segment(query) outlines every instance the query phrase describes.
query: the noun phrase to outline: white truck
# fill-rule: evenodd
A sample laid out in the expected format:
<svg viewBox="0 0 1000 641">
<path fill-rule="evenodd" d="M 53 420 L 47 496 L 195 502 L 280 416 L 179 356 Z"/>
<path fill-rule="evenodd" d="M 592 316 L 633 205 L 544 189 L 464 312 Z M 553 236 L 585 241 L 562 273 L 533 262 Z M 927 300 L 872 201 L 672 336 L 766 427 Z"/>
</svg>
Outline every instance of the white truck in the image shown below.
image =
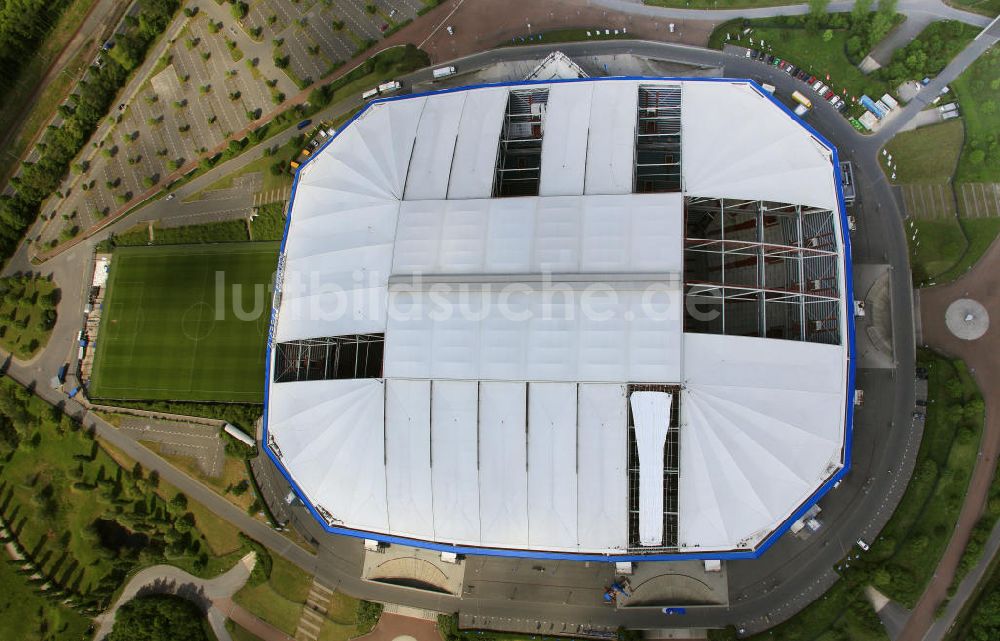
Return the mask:
<svg viewBox="0 0 1000 641">
<path fill-rule="evenodd" d="M 447 66 L 432 70 L 432 75 L 435 80 L 444 78 L 452 75 L 456 73 L 456 67 L 452 66 Z"/>
<path fill-rule="evenodd" d="M 378 96 L 379 92 L 378 88 L 373 88 L 363 92 L 362 96 L 363 102 L 374 98 Z"/>
<path fill-rule="evenodd" d="M 379 95 L 383 95 L 389 93 L 395 92 L 401 89 L 401 84 L 397 81 L 389 81 L 378 86 L 378 91 Z"/>
</svg>

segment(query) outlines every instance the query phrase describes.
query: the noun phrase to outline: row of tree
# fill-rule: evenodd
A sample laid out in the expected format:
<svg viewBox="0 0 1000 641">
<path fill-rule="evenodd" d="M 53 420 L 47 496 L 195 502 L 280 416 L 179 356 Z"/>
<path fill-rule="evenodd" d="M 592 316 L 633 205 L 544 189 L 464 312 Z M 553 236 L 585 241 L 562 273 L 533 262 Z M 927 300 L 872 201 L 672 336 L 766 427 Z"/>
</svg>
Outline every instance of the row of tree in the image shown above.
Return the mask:
<svg viewBox="0 0 1000 641">
<path fill-rule="evenodd" d="M 169 23 L 178 6 L 178 0 L 141 0 L 138 15 L 126 17 L 126 27 L 117 34 L 103 64 L 90 67 L 86 80 L 81 82 L 66 104 L 60 106 L 61 125 L 49 127 L 38 144 L 39 157 L 36 161 L 23 163 L 20 174 L 11 181 L 15 189 L 14 195 L 4 195 L 0 200 L 0 259 L 4 260 L 12 254 L 25 230 L 37 216 L 41 203 L 55 191 L 70 165 L 107 112 L 118 91 L 125 83 L 131 71 L 141 63 L 150 45 Z M 5 50 L 0 39 L 0 51 Z M 5 4 L 22 4 L 16 1 Z"/>
<path fill-rule="evenodd" d="M 37 46 L 50 30 L 68 5 L 69 0 L 6 0 L 0 4 L 0 81 L 4 87 L 13 86 L 37 50 Z"/>
</svg>

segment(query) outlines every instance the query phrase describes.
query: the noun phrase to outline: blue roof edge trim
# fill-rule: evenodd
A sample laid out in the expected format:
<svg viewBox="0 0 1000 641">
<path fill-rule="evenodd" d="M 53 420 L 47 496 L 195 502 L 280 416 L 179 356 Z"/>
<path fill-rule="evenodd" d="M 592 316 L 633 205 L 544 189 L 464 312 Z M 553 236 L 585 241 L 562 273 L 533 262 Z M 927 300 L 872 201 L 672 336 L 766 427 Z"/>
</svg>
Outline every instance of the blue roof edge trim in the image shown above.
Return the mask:
<svg viewBox="0 0 1000 641">
<path fill-rule="evenodd" d="M 713 552 L 683 552 L 655 554 L 548 552 L 544 551 L 453 545 L 347 528 L 332 526 L 321 516 L 280 460 L 268 445 L 268 415 L 272 343 L 268 340 L 265 357 L 263 414 L 262 421 L 262 448 L 316 521 L 328 533 L 457 554 L 587 562 L 640 562 L 702 560 L 749 560 L 759 558 L 799 519 L 823 498 L 850 471 L 853 440 L 854 403 L 856 352 L 853 301 L 852 251 L 837 148 L 822 135 L 752 79 L 631 76 L 487 83 L 380 98 L 367 103 L 296 169 L 288 204 L 279 257 L 284 255 L 296 192 L 302 170 L 356 120 L 377 104 L 425 96 L 450 93 L 480 88 L 556 84 L 575 82 L 634 80 L 717 82 L 747 84 L 774 104 L 830 151 L 838 203 L 843 253 L 845 315 L 848 343 L 848 374 L 845 403 L 845 438 L 841 468 L 822 485 L 795 511 L 752 550 Z M 273 335 L 277 318 L 277 306 L 272 305 L 268 336 Z"/>
</svg>

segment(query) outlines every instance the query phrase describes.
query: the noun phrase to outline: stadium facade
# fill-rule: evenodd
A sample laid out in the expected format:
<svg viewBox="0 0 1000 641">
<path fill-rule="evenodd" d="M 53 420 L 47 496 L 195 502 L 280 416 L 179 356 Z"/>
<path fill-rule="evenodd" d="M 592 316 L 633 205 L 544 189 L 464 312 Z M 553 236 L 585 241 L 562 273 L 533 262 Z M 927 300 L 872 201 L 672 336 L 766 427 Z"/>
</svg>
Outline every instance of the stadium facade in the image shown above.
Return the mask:
<svg viewBox="0 0 1000 641">
<path fill-rule="evenodd" d="M 611 561 L 757 557 L 844 475 L 850 460 L 854 376 L 850 260 L 836 149 L 751 81 L 722 79 L 605 78 L 479 86 L 382 100 L 369 104 L 298 170 L 281 252 L 268 345 L 263 447 L 326 531 L 459 553 Z"/>
</svg>

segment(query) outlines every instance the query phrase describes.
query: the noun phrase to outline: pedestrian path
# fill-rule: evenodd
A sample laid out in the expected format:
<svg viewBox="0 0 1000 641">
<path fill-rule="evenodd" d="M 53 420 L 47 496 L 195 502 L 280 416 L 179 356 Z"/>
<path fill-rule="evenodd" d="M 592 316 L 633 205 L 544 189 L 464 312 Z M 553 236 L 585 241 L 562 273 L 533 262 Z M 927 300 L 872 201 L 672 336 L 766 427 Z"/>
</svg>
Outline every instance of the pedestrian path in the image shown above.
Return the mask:
<svg viewBox="0 0 1000 641">
<path fill-rule="evenodd" d="M 316 641 L 320 634 L 328 609 L 333 590 L 314 579 L 301 614 L 298 626 L 294 638 L 301 641 Z"/>
</svg>

